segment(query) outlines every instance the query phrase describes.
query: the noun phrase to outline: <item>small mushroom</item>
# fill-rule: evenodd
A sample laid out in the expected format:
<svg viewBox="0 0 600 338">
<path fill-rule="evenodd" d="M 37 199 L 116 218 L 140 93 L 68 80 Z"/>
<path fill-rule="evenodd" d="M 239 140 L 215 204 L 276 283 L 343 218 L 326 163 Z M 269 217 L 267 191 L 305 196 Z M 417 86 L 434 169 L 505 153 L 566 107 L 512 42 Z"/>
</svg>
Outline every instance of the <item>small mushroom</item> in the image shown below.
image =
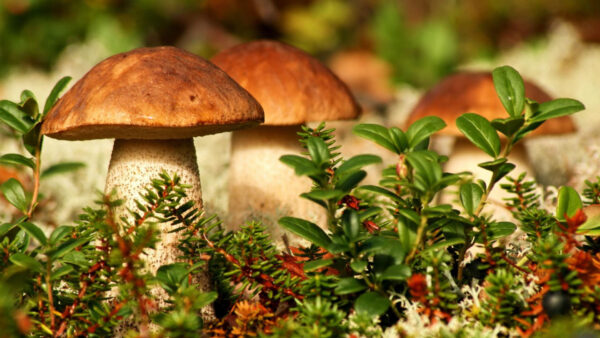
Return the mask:
<svg viewBox="0 0 600 338">
<path fill-rule="evenodd" d="M 449 160 L 445 165 L 445 170 L 452 172 L 471 171 L 476 178 L 489 180 L 490 172 L 478 167 L 478 163 L 491 160 L 488 156 L 468 141 L 456 126 L 455 121 L 460 115 L 469 112 L 476 113 L 483 116 L 490 121 L 497 118 L 506 118 L 508 115 L 496 93 L 491 72 L 461 72 L 447 77 L 427 92 L 420 100 L 410 114 L 407 122 L 407 126 L 425 116 L 438 116 L 446 122 L 447 127 L 438 133 L 440 135 L 454 138 L 454 144 L 449 156 Z M 545 135 L 573 133 L 576 129 L 570 116 L 563 116 L 546 122 L 526 137 L 528 138 Z M 508 161 L 517 165 L 513 172 L 517 174 L 523 172 L 534 173 L 525 148 L 521 142 L 512 148 Z M 525 80 L 525 96 L 541 103 L 552 99 L 547 93 L 530 81 Z M 497 202 L 502 203 L 503 192 L 496 188 L 490 197 Z"/>
<path fill-rule="evenodd" d="M 295 176 L 293 171 L 279 161 L 280 156 L 287 154 L 298 154 L 304 151 L 299 144 L 297 132 L 301 131 L 301 125 L 310 121 L 352 119 L 358 116 L 360 109 L 349 90 L 334 74 L 316 59 L 293 47 L 276 41 L 263 40 L 238 45 L 217 54 L 211 61 L 224 70 L 259 101 L 265 112 L 265 124 L 257 128 L 233 132 L 229 193 L 229 204 L 230 226 L 237 227 L 244 221 L 252 218 L 259 219 L 268 227 L 274 239 L 281 245 L 279 238 L 285 234 L 276 222 L 279 218 L 287 215 L 304 218 L 324 226 L 325 213 L 319 205 L 299 197 L 301 193 L 309 191 L 311 183 L 308 178 Z M 292 244 L 303 243 L 296 239 L 292 238 Z"/>
<path fill-rule="evenodd" d="M 54 138 L 66 140 L 84 140 L 102 138 L 115 138 L 105 189 L 106 193 L 116 190 L 117 197 L 124 200 L 124 204 L 115 210 L 116 217 L 127 217 L 131 222 L 132 218 L 127 209 L 136 210 L 135 199 L 139 200 L 152 179 L 157 177 L 163 170 L 170 174 L 176 173 L 181 177 L 182 183 L 192 187 L 188 190 L 188 200 L 193 200 L 198 208 L 202 207 L 201 189 L 193 137 L 231 130 L 257 124 L 263 121 L 262 108 L 249 94 L 222 71 L 209 62 L 195 55 L 173 47 L 158 47 L 137 49 L 112 56 L 96 65 L 63 96 L 49 112 L 42 126 L 42 134 Z M 179 234 L 168 232 L 174 228 L 167 224 L 161 224 L 161 243 L 144 257 L 152 274 L 162 265 L 173 263 L 177 260 Z M 208 289 L 208 278 L 204 275 L 198 282 L 204 290 Z"/>
</svg>

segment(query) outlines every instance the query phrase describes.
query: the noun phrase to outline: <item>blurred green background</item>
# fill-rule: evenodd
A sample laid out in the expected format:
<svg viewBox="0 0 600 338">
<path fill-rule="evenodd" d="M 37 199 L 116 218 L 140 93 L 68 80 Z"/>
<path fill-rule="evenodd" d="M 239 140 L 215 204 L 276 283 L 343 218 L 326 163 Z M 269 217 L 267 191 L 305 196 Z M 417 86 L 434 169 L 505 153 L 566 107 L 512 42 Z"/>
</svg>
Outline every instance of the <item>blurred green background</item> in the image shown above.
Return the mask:
<svg viewBox="0 0 600 338">
<path fill-rule="evenodd" d="M 0 0 L 0 77 L 5 76 L 11 68 L 33 67 L 49 70 L 67 45 L 91 40 L 100 41 L 111 54 L 142 46 L 175 45 L 207 57 L 236 43 L 259 38 L 279 39 L 299 47 L 325 60 L 340 50 L 362 50 L 371 52 L 391 66 L 391 82 L 406 83 L 419 87 L 429 86 L 467 60 L 492 57 L 500 50 L 511 47 L 524 41 L 533 43 L 545 34 L 553 20 L 560 18 L 575 23 L 585 40 L 596 41 L 600 38 L 600 1 L 592 0 L 419 0 L 134 0 Z"/>
</svg>

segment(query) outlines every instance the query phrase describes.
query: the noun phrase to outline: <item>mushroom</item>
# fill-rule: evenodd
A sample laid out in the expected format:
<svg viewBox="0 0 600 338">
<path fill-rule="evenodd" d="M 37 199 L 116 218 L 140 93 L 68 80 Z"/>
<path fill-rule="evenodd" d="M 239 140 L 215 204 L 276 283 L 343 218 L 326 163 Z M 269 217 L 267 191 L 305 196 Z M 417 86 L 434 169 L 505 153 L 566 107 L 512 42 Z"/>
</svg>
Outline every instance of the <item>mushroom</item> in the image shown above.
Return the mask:
<svg viewBox="0 0 600 338">
<path fill-rule="evenodd" d="M 448 126 L 438 134 L 454 138 L 454 144 L 448 161 L 445 165 L 445 170 L 451 172 L 472 171 L 475 178 L 489 179 L 490 172 L 478 167 L 478 163 L 489 161 L 490 158 L 466 139 L 456 126 L 455 120 L 464 113 L 470 112 L 480 114 L 490 121 L 497 118 L 506 118 L 508 115 L 496 93 L 491 72 L 461 72 L 447 77 L 425 94 L 420 100 L 410 114 L 407 123 L 409 125 L 423 117 L 432 115 L 441 117 Z M 529 138 L 542 135 L 561 134 L 571 133 L 575 131 L 575 126 L 570 116 L 563 116 L 546 122 L 528 136 Z M 510 162 L 516 164 L 515 173 L 525 172 L 534 173 L 529 161 L 526 150 L 522 143 L 517 143 L 512 149 L 508 158 Z M 541 103 L 552 99 L 548 94 L 530 81 L 524 80 L 526 98 L 527 97 Z M 501 199 L 504 195 L 500 189 L 495 189 L 490 198 L 501 203 Z"/>
<path fill-rule="evenodd" d="M 41 131 L 46 136 L 66 140 L 85 140 L 101 138 L 116 138 L 108 171 L 105 192 L 116 190 L 117 197 L 125 202 L 115 210 L 116 218 L 125 217 L 132 221 L 133 217 L 127 210 L 137 210 L 135 200 L 139 200 L 152 179 L 157 177 L 163 170 L 170 174 L 175 173 L 181 177 L 181 182 L 192 187 L 187 190 L 188 200 L 193 200 L 198 208 L 202 207 L 201 188 L 193 137 L 226 131 L 257 124 L 263 121 L 262 109 L 255 99 L 222 71 L 209 62 L 195 55 L 173 47 L 141 48 L 109 57 L 95 66 L 62 97 L 49 112 L 43 123 Z M 145 255 L 148 270 L 154 273 L 162 265 L 174 263 L 179 255 L 177 245 L 181 234 L 168 232 L 174 228 L 168 224 L 160 224 L 161 244 Z M 203 290 L 208 289 L 209 279 L 204 275 L 199 277 L 198 283 Z M 164 298 L 158 290 L 159 306 L 164 303 Z"/>
<path fill-rule="evenodd" d="M 259 101 L 265 112 L 265 124 L 257 128 L 233 132 L 229 189 L 229 222 L 231 227 L 237 227 L 245 220 L 256 218 L 263 222 L 279 245 L 283 244 L 280 238 L 285 232 L 276 224 L 279 217 L 287 215 L 304 218 L 325 227 L 325 211 L 313 202 L 299 198 L 300 194 L 310 189 L 312 183 L 307 177 L 296 177 L 291 169 L 278 161 L 281 155 L 304 152 L 299 142 L 297 132 L 301 131 L 301 125 L 310 121 L 353 119 L 359 115 L 360 109 L 349 90 L 334 74 L 316 59 L 293 47 L 276 41 L 261 40 L 235 46 L 216 55 L 211 61 L 224 70 Z M 293 245 L 304 243 L 297 238 L 291 238 Z"/>
</svg>

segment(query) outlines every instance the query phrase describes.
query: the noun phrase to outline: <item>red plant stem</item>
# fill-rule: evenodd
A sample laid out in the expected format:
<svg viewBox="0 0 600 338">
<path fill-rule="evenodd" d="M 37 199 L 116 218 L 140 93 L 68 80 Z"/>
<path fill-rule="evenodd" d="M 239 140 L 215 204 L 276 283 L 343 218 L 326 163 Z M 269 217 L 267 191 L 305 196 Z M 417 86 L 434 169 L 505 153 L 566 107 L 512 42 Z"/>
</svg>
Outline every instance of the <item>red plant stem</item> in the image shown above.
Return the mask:
<svg viewBox="0 0 600 338">
<path fill-rule="evenodd" d="M 501 253 L 501 258 L 505 261 L 511 266 L 521 272 L 525 274 L 525 275 L 529 274 L 529 271 L 519 266 L 512 260 L 508 257 L 506 256 L 504 252 Z"/>
</svg>

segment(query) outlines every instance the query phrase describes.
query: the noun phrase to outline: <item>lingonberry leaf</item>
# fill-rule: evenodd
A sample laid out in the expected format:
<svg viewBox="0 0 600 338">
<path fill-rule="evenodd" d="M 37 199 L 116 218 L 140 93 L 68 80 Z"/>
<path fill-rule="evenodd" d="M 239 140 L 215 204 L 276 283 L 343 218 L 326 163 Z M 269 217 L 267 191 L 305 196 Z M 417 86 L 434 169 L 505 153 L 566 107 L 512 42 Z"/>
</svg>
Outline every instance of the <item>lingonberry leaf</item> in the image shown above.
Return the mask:
<svg viewBox="0 0 600 338">
<path fill-rule="evenodd" d="M 0 186 L 0 190 L 8 202 L 24 213 L 27 213 L 28 203 L 29 203 L 22 185 L 19 181 L 13 178 L 11 178 L 6 181 Z"/>
<path fill-rule="evenodd" d="M 501 146 L 499 137 L 496 131 L 488 120 L 479 115 L 471 113 L 467 113 L 462 115 L 456 120 L 456 124 L 459 130 L 475 145 L 491 156 L 495 158 L 499 155 Z"/>
<path fill-rule="evenodd" d="M 366 139 L 370 140 L 391 151 L 399 154 L 403 149 L 393 141 L 389 134 L 388 129 L 382 126 L 374 124 L 360 124 L 353 127 L 353 132 L 357 135 Z"/>
<path fill-rule="evenodd" d="M 494 69 L 492 73 L 494 85 L 498 96 L 504 107 L 509 114 L 514 117 L 518 116 L 523 112 L 525 101 L 525 88 L 523 80 L 518 72 L 513 68 L 509 66 L 503 66 Z"/>
<path fill-rule="evenodd" d="M 339 280 L 335 289 L 335 293 L 339 295 L 343 295 L 348 294 L 359 292 L 368 288 L 364 281 L 356 279 L 352 277 L 348 277 L 346 278 L 342 278 Z"/>
<path fill-rule="evenodd" d="M 319 227 L 315 224 L 311 222 L 301 219 L 293 217 L 282 217 L 278 222 L 282 227 L 291 232 L 323 248 L 327 249 L 331 243 L 330 237 Z"/>
<path fill-rule="evenodd" d="M 478 184 L 474 183 L 465 183 L 460 188 L 460 200 L 463 207 L 467 214 L 472 215 L 476 209 L 480 202 L 484 192 L 482 188 Z"/>
<path fill-rule="evenodd" d="M 565 216 L 572 217 L 576 211 L 582 208 L 582 202 L 580 197 L 576 190 L 568 186 L 564 186 L 559 189 L 558 196 L 557 206 L 556 211 L 556 218 L 562 222 L 566 221 Z"/>
<path fill-rule="evenodd" d="M 408 139 L 409 147 L 413 148 L 420 144 L 428 138 L 434 133 L 444 128 L 446 124 L 442 119 L 436 116 L 428 116 L 418 120 L 411 125 L 409 127 L 406 133 Z"/>
<path fill-rule="evenodd" d="M 585 107 L 582 103 L 574 99 L 562 98 L 557 99 L 539 104 L 538 109 L 531 120 L 532 123 L 545 121 L 549 119 L 569 115 L 585 109 Z"/>
<path fill-rule="evenodd" d="M 46 100 L 44 107 L 43 115 L 45 116 L 58 99 L 58 98 L 61 93 L 66 87 L 72 78 L 69 76 L 65 76 L 58 81 L 53 88 L 50 93 Z"/>
<path fill-rule="evenodd" d="M 367 292 L 358 297 L 354 305 L 355 312 L 368 315 L 374 317 L 379 316 L 385 313 L 389 308 L 391 304 L 388 298 L 376 292 Z"/>
</svg>

